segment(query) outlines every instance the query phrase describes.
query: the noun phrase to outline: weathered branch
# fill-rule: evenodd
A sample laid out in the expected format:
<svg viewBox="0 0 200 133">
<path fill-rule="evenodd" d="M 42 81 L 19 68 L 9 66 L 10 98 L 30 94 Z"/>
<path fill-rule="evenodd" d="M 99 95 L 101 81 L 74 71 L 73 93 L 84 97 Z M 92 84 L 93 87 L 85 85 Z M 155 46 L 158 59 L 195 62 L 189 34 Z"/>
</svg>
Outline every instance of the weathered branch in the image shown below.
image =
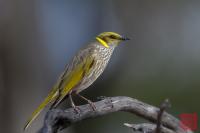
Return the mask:
<svg viewBox="0 0 200 133">
<path fill-rule="evenodd" d="M 171 107 L 171 105 L 168 99 L 167 99 L 163 101 L 160 106 L 160 109 L 157 116 L 157 120 L 156 124 L 157 122 L 156 126 L 157 124 L 155 131 L 155 133 L 161 133 L 162 118 L 162 116 L 164 112 L 167 108 Z"/>
<path fill-rule="evenodd" d="M 96 111 L 93 111 L 90 105 L 88 104 L 79 106 L 77 107 L 81 110 L 78 114 L 75 112 L 73 108 L 71 108 L 64 110 L 56 109 L 50 110 L 47 114 L 45 118 L 44 124 L 39 133 L 55 133 L 60 129 L 66 128 L 70 126 L 72 124 L 74 124 L 83 120 L 100 116 L 119 111 L 122 111 L 132 113 L 144 118 L 154 123 L 156 123 L 159 110 L 159 108 L 150 105 L 137 100 L 129 97 L 108 97 L 100 101 L 96 102 L 95 101 Z M 186 131 L 180 127 L 180 121 L 171 115 L 165 112 L 163 112 L 162 119 L 162 126 L 171 130 L 175 132 L 176 133 L 193 133 L 190 131 Z"/>
<path fill-rule="evenodd" d="M 140 124 L 132 124 L 124 123 L 124 125 L 132 129 L 134 130 L 132 131 L 135 131 L 143 133 L 155 133 L 155 129 L 157 128 L 157 125 L 155 124 L 144 123 Z M 172 130 L 162 126 L 160 126 L 160 128 L 159 132 L 162 133 L 177 133 Z"/>
</svg>

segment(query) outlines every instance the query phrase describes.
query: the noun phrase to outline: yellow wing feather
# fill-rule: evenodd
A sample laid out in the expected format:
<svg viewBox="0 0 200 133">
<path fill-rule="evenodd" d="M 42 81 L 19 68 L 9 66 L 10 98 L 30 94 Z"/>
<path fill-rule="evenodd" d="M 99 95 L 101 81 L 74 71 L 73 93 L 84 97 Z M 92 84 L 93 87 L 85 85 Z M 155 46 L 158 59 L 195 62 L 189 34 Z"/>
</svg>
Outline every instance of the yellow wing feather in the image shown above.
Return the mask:
<svg viewBox="0 0 200 133">
<path fill-rule="evenodd" d="M 89 66 L 93 63 L 94 59 L 95 58 L 89 57 L 87 57 L 84 61 L 75 68 L 77 69 L 72 70 L 74 71 L 70 73 L 67 77 L 67 79 L 65 79 L 64 84 L 65 84 L 62 90 L 61 89 L 61 93 L 59 99 L 58 98 L 57 103 L 55 103 L 54 107 L 56 107 L 63 99 L 73 88 L 81 82 L 84 77 L 85 76 L 90 73 L 91 66 Z"/>
<path fill-rule="evenodd" d="M 79 65 L 75 66 L 75 67 L 71 72 L 67 73 L 61 77 L 65 78 L 63 79 L 62 80 L 63 88 L 57 88 L 59 83 L 61 80 L 61 79 L 59 80 L 57 85 L 56 85 L 45 99 L 32 114 L 30 118 L 28 120 L 24 128 L 25 131 L 30 125 L 33 121 L 48 104 L 56 100 L 57 101 L 56 106 L 69 92 L 69 91 L 79 83 L 81 82 L 84 76 L 85 75 L 89 73 L 91 63 L 93 62 L 93 58 L 89 57 L 83 60 Z M 59 92 L 59 89 L 61 89 L 61 92 Z"/>
</svg>

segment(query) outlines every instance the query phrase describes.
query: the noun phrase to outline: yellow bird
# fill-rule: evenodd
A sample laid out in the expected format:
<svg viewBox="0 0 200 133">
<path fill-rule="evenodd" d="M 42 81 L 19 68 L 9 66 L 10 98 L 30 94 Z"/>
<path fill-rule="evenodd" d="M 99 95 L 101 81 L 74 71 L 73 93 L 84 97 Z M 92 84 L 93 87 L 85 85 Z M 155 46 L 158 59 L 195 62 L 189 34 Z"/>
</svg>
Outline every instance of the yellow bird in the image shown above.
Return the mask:
<svg viewBox="0 0 200 133">
<path fill-rule="evenodd" d="M 48 95 L 35 111 L 33 112 L 31 116 L 28 120 L 23 130 L 27 129 L 32 122 L 46 106 L 50 103 L 52 104 L 50 108 L 55 108 L 65 97 L 69 96 L 70 101 L 73 108 L 78 112 L 77 108 L 74 103 L 71 95 L 72 93 L 87 101 L 95 111 L 95 107 L 94 105 L 91 101 L 79 94 L 81 91 L 89 87 L 102 73 L 107 65 L 112 54 L 117 45 L 122 41 L 129 40 L 129 39 L 118 34 L 114 32 L 104 32 L 100 34 L 91 42 L 84 48 L 79 51 L 68 65 L 60 77 L 57 82 Z"/>
</svg>

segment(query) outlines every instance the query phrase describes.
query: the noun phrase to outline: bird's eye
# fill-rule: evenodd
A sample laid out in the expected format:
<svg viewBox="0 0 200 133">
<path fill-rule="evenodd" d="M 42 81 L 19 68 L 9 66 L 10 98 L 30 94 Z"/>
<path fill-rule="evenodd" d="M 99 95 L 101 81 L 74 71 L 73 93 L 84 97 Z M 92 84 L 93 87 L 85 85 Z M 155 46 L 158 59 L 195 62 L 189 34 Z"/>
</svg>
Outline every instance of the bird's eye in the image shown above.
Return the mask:
<svg viewBox="0 0 200 133">
<path fill-rule="evenodd" d="M 110 38 L 115 39 L 117 38 L 113 35 L 110 35 Z"/>
</svg>

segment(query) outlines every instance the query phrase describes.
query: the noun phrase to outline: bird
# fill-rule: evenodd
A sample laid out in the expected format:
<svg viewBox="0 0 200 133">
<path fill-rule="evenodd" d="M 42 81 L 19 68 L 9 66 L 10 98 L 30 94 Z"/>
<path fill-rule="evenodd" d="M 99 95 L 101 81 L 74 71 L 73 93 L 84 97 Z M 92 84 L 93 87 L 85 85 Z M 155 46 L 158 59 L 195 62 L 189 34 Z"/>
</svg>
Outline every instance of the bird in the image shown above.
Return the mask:
<svg viewBox="0 0 200 133">
<path fill-rule="evenodd" d="M 25 131 L 47 105 L 51 104 L 50 109 L 55 108 L 67 97 L 69 97 L 70 102 L 75 111 L 78 112 L 78 108 L 77 107 L 74 103 L 72 98 L 72 94 L 79 96 L 79 97 L 88 102 L 91 106 L 94 111 L 96 108 L 93 102 L 88 99 L 80 94 L 80 92 L 86 89 L 102 74 L 106 67 L 112 55 L 115 48 L 123 41 L 130 40 L 130 39 L 115 32 L 103 32 L 98 35 L 83 48 L 80 50 L 78 52 L 72 59 L 69 64 L 65 67 L 65 69 L 47 96 L 44 100 L 32 114 L 28 120 L 27 121 L 24 127 Z"/>
</svg>

